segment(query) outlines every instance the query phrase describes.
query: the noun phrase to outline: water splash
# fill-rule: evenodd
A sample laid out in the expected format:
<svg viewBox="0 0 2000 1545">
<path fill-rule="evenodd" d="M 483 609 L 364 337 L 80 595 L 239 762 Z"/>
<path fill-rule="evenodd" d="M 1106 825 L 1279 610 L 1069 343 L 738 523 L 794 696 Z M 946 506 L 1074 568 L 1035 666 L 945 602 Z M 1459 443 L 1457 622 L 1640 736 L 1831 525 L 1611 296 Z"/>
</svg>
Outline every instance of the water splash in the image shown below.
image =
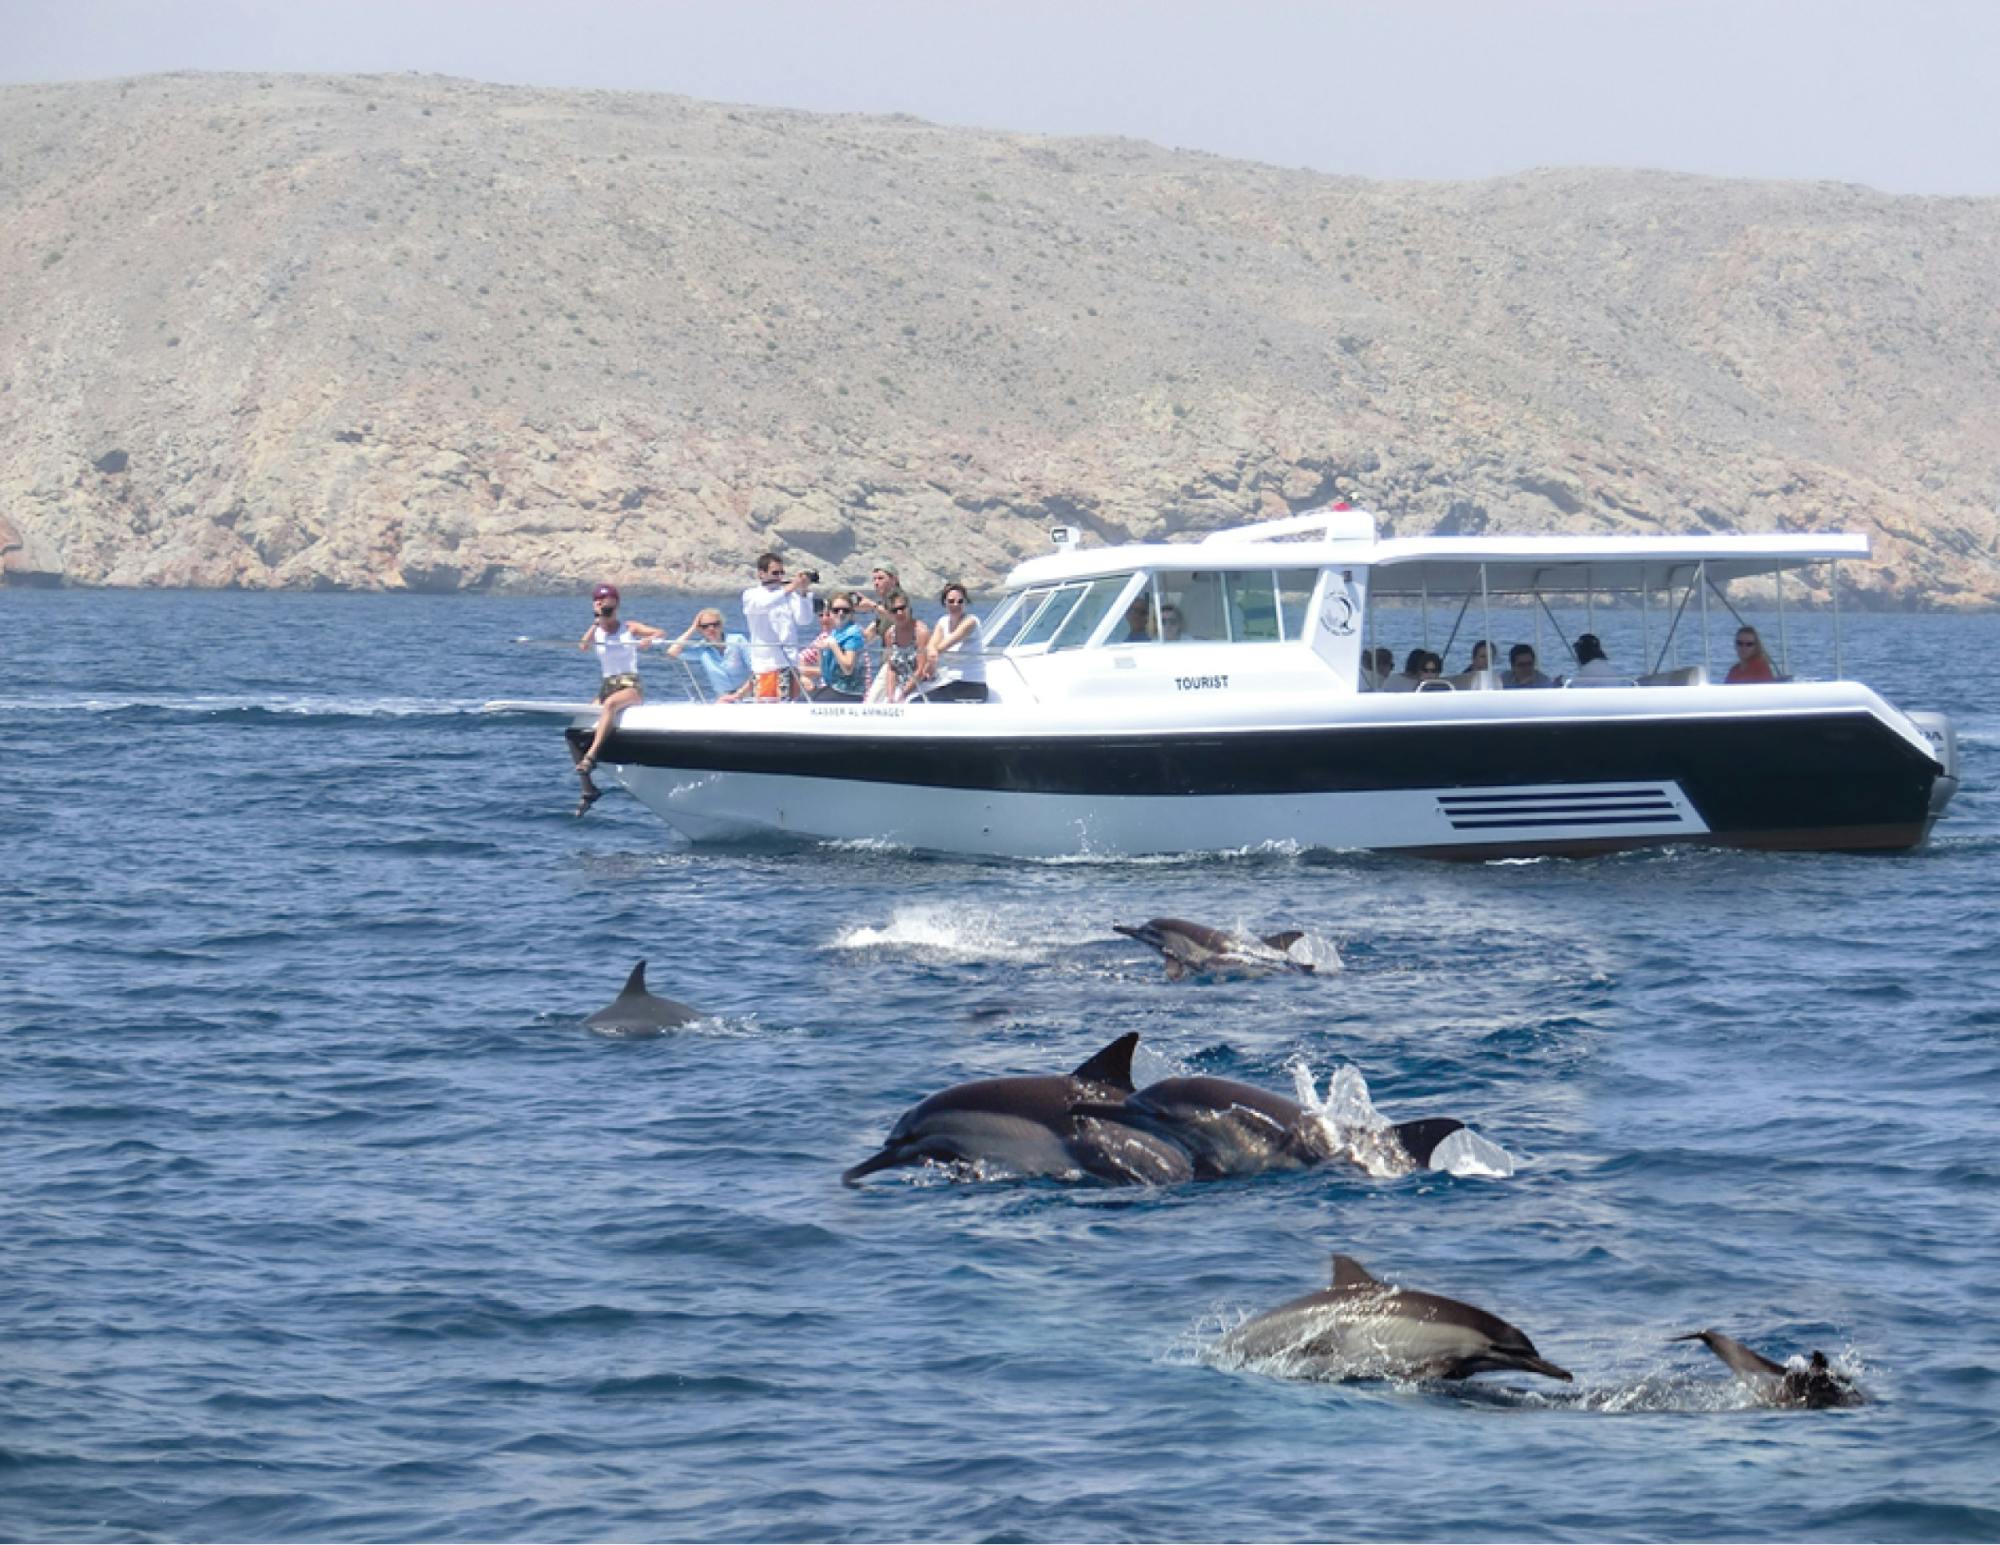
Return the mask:
<svg viewBox="0 0 2000 1545">
<path fill-rule="evenodd" d="M 1328 1079 L 1324 1098 L 1320 1095 L 1313 1071 L 1301 1056 L 1289 1063 L 1297 1100 L 1319 1125 L 1331 1155 L 1348 1159 L 1374 1178 L 1391 1179 L 1406 1175 L 1418 1168 L 1400 1142 L 1391 1123 L 1373 1105 L 1364 1076 L 1352 1063 L 1336 1068 Z M 1504 1178 L 1515 1174 L 1515 1160 L 1505 1149 L 1466 1127 L 1447 1136 L 1433 1151 L 1428 1168 L 1462 1177 Z"/>
<path fill-rule="evenodd" d="M 1347 1064 L 1335 1069 L 1328 1079 L 1325 1096 L 1321 1098 L 1311 1069 L 1301 1056 L 1289 1064 L 1298 1101 L 1319 1124 L 1332 1154 L 1346 1158 L 1375 1178 L 1394 1178 L 1411 1173 L 1416 1167 L 1389 1124 L 1373 1107 L 1365 1080 L 1357 1067 Z"/>
<path fill-rule="evenodd" d="M 1044 959 L 1068 941 L 1068 934 L 1047 931 L 1046 918 L 1039 920 L 1046 933 L 1041 938 L 1022 928 L 1020 919 L 1004 919 L 983 908 L 935 907 L 905 907 L 896 909 L 886 926 L 858 925 L 843 930 L 831 942 L 832 949 L 860 951 L 884 950 L 949 961 L 993 960 L 1022 961 Z"/>
</svg>

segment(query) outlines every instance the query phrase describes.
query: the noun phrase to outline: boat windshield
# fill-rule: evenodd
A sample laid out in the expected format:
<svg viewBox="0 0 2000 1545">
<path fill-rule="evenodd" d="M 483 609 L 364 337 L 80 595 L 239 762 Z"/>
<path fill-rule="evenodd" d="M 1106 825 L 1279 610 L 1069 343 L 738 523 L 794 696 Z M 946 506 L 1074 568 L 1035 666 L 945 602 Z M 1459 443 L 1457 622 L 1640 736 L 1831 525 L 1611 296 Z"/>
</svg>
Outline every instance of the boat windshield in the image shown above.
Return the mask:
<svg viewBox="0 0 2000 1545">
<path fill-rule="evenodd" d="M 1127 573 L 1033 589 L 1021 595 L 1019 608 L 1003 612 L 996 627 L 990 632 L 987 645 L 990 650 L 1043 648 L 1061 650 L 1079 647 L 1088 641 L 1131 582 L 1133 575 Z"/>
</svg>

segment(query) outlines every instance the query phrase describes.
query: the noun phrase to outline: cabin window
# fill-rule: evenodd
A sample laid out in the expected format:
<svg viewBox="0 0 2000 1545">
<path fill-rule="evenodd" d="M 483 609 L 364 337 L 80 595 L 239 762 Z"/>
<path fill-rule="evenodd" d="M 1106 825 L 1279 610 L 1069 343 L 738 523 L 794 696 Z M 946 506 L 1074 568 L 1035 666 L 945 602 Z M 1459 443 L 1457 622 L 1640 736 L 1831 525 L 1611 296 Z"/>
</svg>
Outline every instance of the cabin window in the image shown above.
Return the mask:
<svg viewBox="0 0 2000 1545">
<path fill-rule="evenodd" d="M 1229 635 L 1234 641 L 1277 641 L 1280 637 L 1280 623 L 1272 570 L 1264 570 L 1222 575 Z"/>
<path fill-rule="evenodd" d="M 1082 582 L 1057 587 L 1037 613 L 1020 631 L 1013 641 L 1014 647 L 1023 648 L 1046 644 L 1067 619 L 1088 587 Z"/>
<path fill-rule="evenodd" d="M 1289 641 L 1303 640 L 1309 633 L 1310 602 L 1319 577 L 1319 571 L 1312 569 L 1278 570 L 1276 576 L 1278 606 L 1282 621 L 1284 638 Z"/>
<path fill-rule="evenodd" d="M 1163 642 L 1227 640 L 1228 633 L 1221 575 L 1213 572 L 1161 572 L 1156 577 L 1162 638 Z M 1268 595 L 1268 573 L 1265 580 Z"/>
<path fill-rule="evenodd" d="M 985 627 L 983 648 L 996 652 L 1005 648 L 1014 641 L 1015 635 L 1031 623 L 1052 592 L 1052 587 L 1044 587 L 1017 594 L 1009 599 L 991 625 Z"/>
<path fill-rule="evenodd" d="M 1074 608 L 1051 640 L 1051 651 L 1079 647 L 1088 642 L 1102 621 L 1126 590 L 1132 577 L 1129 573 L 1096 579 L 1090 583 L 1081 601 Z"/>
</svg>

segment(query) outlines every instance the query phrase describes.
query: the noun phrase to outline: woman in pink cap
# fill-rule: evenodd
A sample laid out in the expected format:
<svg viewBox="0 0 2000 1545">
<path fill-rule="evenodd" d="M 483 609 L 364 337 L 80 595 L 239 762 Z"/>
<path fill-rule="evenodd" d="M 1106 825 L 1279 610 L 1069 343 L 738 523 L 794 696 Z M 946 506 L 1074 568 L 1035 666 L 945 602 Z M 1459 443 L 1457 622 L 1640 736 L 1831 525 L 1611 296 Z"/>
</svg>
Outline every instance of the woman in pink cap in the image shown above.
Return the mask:
<svg viewBox="0 0 2000 1545">
<path fill-rule="evenodd" d="M 637 651 L 646 645 L 665 638 L 664 631 L 642 623 L 618 620 L 619 592 L 613 584 L 598 584 L 593 593 L 594 620 L 580 640 L 579 649 L 596 649 L 603 678 L 597 696 L 599 711 L 595 734 L 585 755 L 575 765 L 583 786 L 575 814 L 582 816 L 602 794 L 590 776 L 618 710 L 642 701 L 643 695 L 637 670 Z"/>
</svg>

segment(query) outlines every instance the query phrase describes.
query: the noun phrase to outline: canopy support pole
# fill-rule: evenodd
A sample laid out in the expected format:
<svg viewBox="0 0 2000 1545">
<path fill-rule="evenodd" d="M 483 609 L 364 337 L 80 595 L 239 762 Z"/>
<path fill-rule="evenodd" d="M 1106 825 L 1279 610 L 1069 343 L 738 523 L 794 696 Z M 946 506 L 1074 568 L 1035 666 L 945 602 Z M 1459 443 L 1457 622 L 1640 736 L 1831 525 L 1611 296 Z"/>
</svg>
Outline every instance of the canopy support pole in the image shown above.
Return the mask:
<svg viewBox="0 0 2000 1545">
<path fill-rule="evenodd" d="M 1834 628 L 1835 680 L 1845 680 L 1842 646 L 1842 635 L 1840 609 L 1840 590 L 1839 583 L 1840 573 L 1839 560 L 1832 561 L 1831 593 Z"/>
<path fill-rule="evenodd" d="M 1709 587 L 1707 572 L 1707 558 L 1700 560 L 1699 569 L 1701 592 L 1701 665 L 1705 677 L 1708 671 L 1710 654 Z"/>
<path fill-rule="evenodd" d="M 1780 648 L 1780 671 L 1786 678 L 1790 676 L 1788 643 L 1784 602 L 1783 569 L 1778 569 L 1775 582 Z"/>
<path fill-rule="evenodd" d="M 1488 587 L 1488 566 L 1483 561 L 1480 566 L 1481 594 L 1483 622 L 1483 637 L 1488 646 L 1488 670 L 1496 669 L 1496 663 L 1493 657 L 1499 646 L 1494 639 L 1490 613 L 1490 597 Z"/>
</svg>

